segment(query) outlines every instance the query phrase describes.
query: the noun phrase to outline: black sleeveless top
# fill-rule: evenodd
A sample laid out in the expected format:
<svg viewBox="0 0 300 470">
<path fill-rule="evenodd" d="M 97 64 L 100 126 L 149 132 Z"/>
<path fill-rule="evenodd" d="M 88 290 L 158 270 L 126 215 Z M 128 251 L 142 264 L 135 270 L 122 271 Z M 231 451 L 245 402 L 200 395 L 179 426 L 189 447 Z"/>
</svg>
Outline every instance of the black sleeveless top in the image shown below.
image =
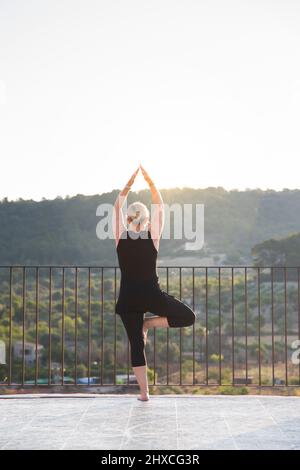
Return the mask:
<svg viewBox="0 0 300 470">
<path fill-rule="evenodd" d="M 150 280 L 158 277 L 156 268 L 157 256 L 157 251 L 155 247 L 149 230 L 145 231 L 136 232 L 124 230 L 122 233 L 117 246 L 117 254 L 122 277 L 124 279 L 141 281 L 139 280 Z"/>
<path fill-rule="evenodd" d="M 121 274 L 121 279 L 119 295 L 116 305 L 115 313 L 146 312 L 149 307 L 149 300 L 157 297 L 160 293 L 159 278 L 156 266 L 158 252 L 155 247 L 149 230 L 137 232 L 124 230 L 117 245 L 117 253 Z"/>
</svg>

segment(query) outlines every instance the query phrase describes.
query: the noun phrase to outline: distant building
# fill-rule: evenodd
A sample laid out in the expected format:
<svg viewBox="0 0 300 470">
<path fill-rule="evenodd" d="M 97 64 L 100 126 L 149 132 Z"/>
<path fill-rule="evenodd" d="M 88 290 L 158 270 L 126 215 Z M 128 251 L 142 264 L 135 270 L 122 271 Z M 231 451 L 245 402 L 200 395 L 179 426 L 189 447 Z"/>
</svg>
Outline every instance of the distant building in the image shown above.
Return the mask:
<svg viewBox="0 0 300 470">
<path fill-rule="evenodd" d="M 37 344 L 37 348 L 35 343 L 25 342 L 24 346 L 24 350 L 25 362 L 28 363 L 34 363 L 36 359 L 36 348 L 37 350 L 38 357 L 42 356 L 41 355 L 42 350 L 44 349 L 43 345 Z M 22 359 L 23 357 L 23 343 L 22 341 L 18 341 L 14 343 L 13 348 L 13 354 L 14 358 L 18 359 Z"/>
</svg>

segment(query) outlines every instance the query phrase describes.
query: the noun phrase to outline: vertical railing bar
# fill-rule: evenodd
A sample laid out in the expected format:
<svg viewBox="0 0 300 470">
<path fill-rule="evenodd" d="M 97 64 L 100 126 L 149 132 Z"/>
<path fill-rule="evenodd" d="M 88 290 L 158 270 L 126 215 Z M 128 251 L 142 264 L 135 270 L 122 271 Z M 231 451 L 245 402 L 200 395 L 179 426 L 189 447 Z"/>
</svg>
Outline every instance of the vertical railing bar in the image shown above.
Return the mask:
<svg viewBox="0 0 300 470">
<path fill-rule="evenodd" d="M 297 271 L 298 289 L 298 338 L 300 341 L 300 269 L 298 266 Z M 298 379 L 298 383 L 300 386 L 300 360 L 299 363 Z"/>
<path fill-rule="evenodd" d="M 248 288 L 247 283 L 248 285 L 247 274 L 247 267 L 245 267 L 244 276 L 244 289 L 245 289 L 244 293 L 245 303 L 244 307 L 245 311 L 245 358 L 246 378 L 246 385 L 248 385 Z"/>
<path fill-rule="evenodd" d="M 192 280 L 193 278 L 192 285 L 192 307 L 194 312 L 195 310 L 195 269 L 193 266 L 192 271 Z M 193 384 L 195 384 L 195 323 L 193 323 Z"/>
<path fill-rule="evenodd" d="M 275 383 L 275 352 L 274 331 L 274 271 L 272 266 L 271 268 L 271 324 L 272 344 L 272 384 L 274 387 Z"/>
<path fill-rule="evenodd" d="M 12 381 L 12 334 L 13 328 L 12 307 L 12 292 L 13 272 L 13 268 L 14 267 L 10 266 L 10 280 L 9 301 L 9 361 L 8 380 L 8 384 L 11 385 Z"/>
<path fill-rule="evenodd" d="M 50 267 L 49 272 L 49 301 L 48 322 L 48 385 L 51 385 L 51 357 L 52 353 L 51 348 L 51 326 L 52 306 L 52 267 Z"/>
<path fill-rule="evenodd" d="M 167 328 L 167 386 L 169 383 L 169 328 Z M 166 278 L 167 286 L 166 284 L 167 294 L 169 291 L 169 269 L 167 266 L 166 271 Z"/>
<path fill-rule="evenodd" d="M 130 344 L 128 335 L 126 335 L 127 347 L 127 384 L 129 384 L 130 367 Z"/>
<path fill-rule="evenodd" d="M 182 385 L 182 327 L 179 328 L 180 342 L 180 385 Z M 181 301 L 182 297 L 182 269 L 183 268 L 179 267 L 179 271 L 180 291 L 179 298 Z"/>
<path fill-rule="evenodd" d="M 62 375 L 61 380 L 61 384 L 64 385 L 64 339 L 65 333 L 64 335 L 65 325 L 65 267 L 62 267 L 62 318 L 61 333 L 62 337 L 61 348 L 61 373 Z"/>
<path fill-rule="evenodd" d="M 26 296 L 25 292 L 26 288 L 26 268 L 27 267 L 23 266 L 23 305 L 22 328 L 22 386 L 24 385 L 25 377 L 25 315 L 26 307 L 25 309 Z"/>
<path fill-rule="evenodd" d="M 77 361 L 78 353 L 77 349 L 78 345 L 78 268 L 76 265 L 75 272 L 75 293 L 74 291 L 75 297 L 75 336 L 74 340 L 75 344 L 74 346 L 75 352 L 75 359 L 74 357 L 75 363 L 75 385 L 77 385 L 77 375 L 78 377 L 77 368 Z"/>
<path fill-rule="evenodd" d="M 287 269 L 285 265 L 284 270 L 284 300 L 285 304 L 284 308 L 285 328 L 285 384 L 287 387 L 288 383 L 288 360 L 287 341 Z"/>
<path fill-rule="evenodd" d="M 157 384 L 156 383 L 156 327 L 154 327 L 153 330 L 154 330 L 153 333 L 153 385 Z"/>
<path fill-rule="evenodd" d="M 116 385 L 116 367 L 117 353 L 116 349 L 117 335 L 117 324 L 116 322 L 117 318 L 115 313 L 114 316 L 114 385 Z M 116 296 L 116 266 L 114 269 L 114 313 L 116 309 L 116 301 L 117 303 Z"/>
<path fill-rule="evenodd" d="M 91 367 L 91 267 L 88 267 L 88 385 L 90 385 Z"/>
<path fill-rule="evenodd" d="M 127 341 L 127 383 L 129 384 L 130 367 L 130 344 L 129 340 L 128 335 L 126 335 Z"/>
<path fill-rule="evenodd" d="M 104 269 L 105 268 L 101 267 L 101 373 L 100 371 L 101 377 L 101 385 L 103 385 L 103 370 L 104 364 L 103 366 L 104 350 L 104 271 L 103 273 Z"/>
<path fill-rule="evenodd" d="M 261 317 L 260 298 L 260 267 L 258 267 L 257 275 L 258 279 L 258 349 L 259 369 L 259 386 L 261 386 Z"/>
<path fill-rule="evenodd" d="M 154 330 L 153 333 L 153 380 L 152 385 L 155 385 L 156 383 L 156 327 L 154 327 L 153 330 Z"/>
<path fill-rule="evenodd" d="M 222 346 L 221 341 L 222 329 L 221 310 L 221 269 L 222 268 L 218 267 L 218 286 L 219 300 L 218 298 L 219 306 L 219 384 L 221 387 L 222 383 L 222 363 L 221 356 Z"/>
<path fill-rule="evenodd" d="M 35 318 L 36 324 L 36 331 L 35 344 L 36 348 L 35 353 L 35 385 L 37 385 L 38 377 L 38 368 L 39 364 L 38 351 L 39 328 L 38 329 L 39 323 L 39 267 L 36 267 L 36 314 Z"/>
<path fill-rule="evenodd" d="M 206 304 L 205 313 L 205 330 L 206 342 L 205 347 L 206 365 L 205 363 L 206 369 L 206 384 L 208 387 L 208 381 L 209 377 L 208 376 L 209 372 L 208 363 L 208 269 L 209 268 L 205 267 L 205 280 L 206 290 L 205 299 Z"/>
<path fill-rule="evenodd" d="M 231 270 L 231 278 L 232 284 L 231 288 L 232 298 L 232 385 L 236 384 L 235 383 L 235 321 L 234 302 L 234 267 L 232 267 Z"/>
</svg>

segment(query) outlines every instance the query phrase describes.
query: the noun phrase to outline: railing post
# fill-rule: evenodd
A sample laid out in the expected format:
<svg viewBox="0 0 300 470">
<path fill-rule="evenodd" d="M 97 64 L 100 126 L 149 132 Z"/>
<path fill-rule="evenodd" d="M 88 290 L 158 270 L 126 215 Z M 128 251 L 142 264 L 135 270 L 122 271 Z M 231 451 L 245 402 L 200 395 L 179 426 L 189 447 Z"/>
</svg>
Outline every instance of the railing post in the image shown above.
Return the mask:
<svg viewBox="0 0 300 470">
<path fill-rule="evenodd" d="M 298 266 L 297 271 L 297 277 L 298 295 L 298 338 L 300 341 L 300 269 Z M 300 360 L 299 362 L 298 379 L 298 383 L 300 386 Z"/>
<path fill-rule="evenodd" d="M 64 385 L 64 347 L 65 327 L 65 269 L 63 266 L 62 271 L 62 316 L 61 335 L 62 339 L 61 346 L 61 372 L 62 376 L 61 381 L 62 385 Z"/>
<path fill-rule="evenodd" d="M 116 349 L 117 327 L 116 320 L 117 318 L 115 314 L 114 316 L 114 383 L 116 386 L 116 361 L 117 353 Z M 114 308 L 116 308 L 116 267 L 114 269 Z"/>
<path fill-rule="evenodd" d="M 90 385 L 91 365 L 91 269 L 92 268 L 88 267 L 88 385 Z"/>
<path fill-rule="evenodd" d="M 182 327 L 180 327 L 179 330 L 180 349 L 180 385 L 182 385 Z M 179 281 L 179 285 L 180 289 L 179 298 L 181 301 L 182 297 L 182 269 L 183 268 L 179 267 L 179 276 L 180 274 Z"/>
<path fill-rule="evenodd" d="M 195 269 L 193 266 L 192 271 L 192 303 L 193 311 L 195 311 Z M 193 386 L 195 383 L 195 323 L 193 323 Z"/>
<path fill-rule="evenodd" d="M 169 328 L 167 328 L 167 385 L 169 385 Z M 169 269 L 167 266 L 166 271 L 166 279 L 167 285 L 166 287 L 168 293 L 169 291 Z"/>
<path fill-rule="evenodd" d="M 275 351 L 274 330 L 274 271 L 272 266 L 271 268 L 271 323 L 272 347 L 272 384 L 274 387 L 275 383 Z"/>
<path fill-rule="evenodd" d="M 39 279 L 39 269 L 37 266 L 35 271 L 36 275 L 36 315 L 35 319 L 36 323 L 36 335 L 35 339 L 36 345 L 35 343 L 36 348 L 35 355 L 35 385 L 37 385 L 38 379 L 38 369 L 39 363 L 38 350 L 39 330 Z"/>
<path fill-rule="evenodd" d="M 52 353 L 51 348 L 51 326 L 52 306 L 52 267 L 50 267 L 49 276 L 49 300 L 48 321 L 48 385 L 51 385 L 51 357 Z"/>
<path fill-rule="evenodd" d="M 74 289 L 75 313 L 75 334 L 74 343 L 75 341 L 74 350 L 75 356 L 74 360 L 75 364 L 75 385 L 77 385 L 77 354 L 78 330 L 78 267 L 76 267 L 75 270 L 75 277 L 74 284 L 75 282 Z"/>
<path fill-rule="evenodd" d="M 221 340 L 222 334 L 222 329 L 221 310 L 221 269 L 219 266 L 218 271 L 218 283 L 219 307 L 219 384 L 221 387 L 222 383 L 222 358 L 221 360 L 222 348 Z"/>
<path fill-rule="evenodd" d="M 208 387 L 209 377 L 208 356 L 208 269 L 209 268 L 205 267 L 205 332 L 206 342 L 205 346 L 206 374 L 206 384 Z"/>
<path fill-rule="evenodd" d="M 13 325 L 12 304 L 12 299 L 13 285 L 12 287 L 13 279 L 13 268 L 14 267 L 10 266 L 9 273 L 9 323 L 9 361 L 8 380 L 8 384 L 11 385 L 12 381 L 12 337 Z"/>
<path fill-rule="evenodd" d="M 104 267 L 102 267 L 101 270 L 101 370 L 100 372 L 101 376 L 101 380 L 100 382 L 102 386 L 103 384 L 103 368 L 104 348 Z"/>
<path fill-rule="evenodd" d="M 261 315 L 260 296 L 260 267 L 258 267 L 258 271 L 257 275 L 258 281 L 258 350 L 259 368 L 259 386 L 261 386 Z"/>
<path fill-rule="evenodd" d="M 234 269 L 232 266 L 231 271 L 231 277 L 232 285 L 231 283 L 232 303 L 232 385 L 234 385 L 235 381 L 235 321 L 234 302 Z"/>
<path fill-rule="evenodd" d="M 288 268 L 284 267 L 284 321 L 285 349 L 285 384 L 287 387 L 288 383 L 288 361 L 287 342 L 287 269 Z"/>
<path fill-rule="evenodd" d="M 246 379 L 246 386 L 248 383 L 248 289 L 247 282 L 248 284 L 247 273 L 247 267 L 245 267 L 244 277 L 245 275 L 244 281 L 245 303 L 244 307 L 245 313 L 245 359 Z"/>
<path fill-rule="evenodd" d="M 22 270 L 23 274 L 23 297 L 22 301 L 23 305 L 22 320 L 22 387 L 24 386 L 25 378 L 25 324 L 26 304 L 26 268 L 24 265 Z"/>
</svg>

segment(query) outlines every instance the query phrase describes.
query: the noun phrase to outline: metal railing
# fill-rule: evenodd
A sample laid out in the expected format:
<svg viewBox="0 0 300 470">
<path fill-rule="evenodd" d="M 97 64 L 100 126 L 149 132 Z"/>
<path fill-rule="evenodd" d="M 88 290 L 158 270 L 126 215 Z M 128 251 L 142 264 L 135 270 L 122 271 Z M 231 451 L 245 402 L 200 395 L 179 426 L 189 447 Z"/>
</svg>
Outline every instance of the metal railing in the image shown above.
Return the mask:
<svg viewBox="0 0 300 470">
<path fill-rule="evenodd" d="M 216 386 L 253 386 L 257 387 L 300 386 L 299 344 L 300 334 L 300 267 L 214 266 L 157 266 L 161 288 L 187 303 L 195 311 L 196 321 L 191 327 L 179 328 L 154 328 L 148 332 L 146 351 L 149 374 L 149 386 L 185 386 L 189 387 Z M 120 318 L 114 313 L 120 281 L 120 271 L 118 266 L 16 266 L 0 266 L 0 387 L 81 386 L 117 386 L 132 385 L 132 369 L 130 363 L 130 345 Z"/>
</svg>

